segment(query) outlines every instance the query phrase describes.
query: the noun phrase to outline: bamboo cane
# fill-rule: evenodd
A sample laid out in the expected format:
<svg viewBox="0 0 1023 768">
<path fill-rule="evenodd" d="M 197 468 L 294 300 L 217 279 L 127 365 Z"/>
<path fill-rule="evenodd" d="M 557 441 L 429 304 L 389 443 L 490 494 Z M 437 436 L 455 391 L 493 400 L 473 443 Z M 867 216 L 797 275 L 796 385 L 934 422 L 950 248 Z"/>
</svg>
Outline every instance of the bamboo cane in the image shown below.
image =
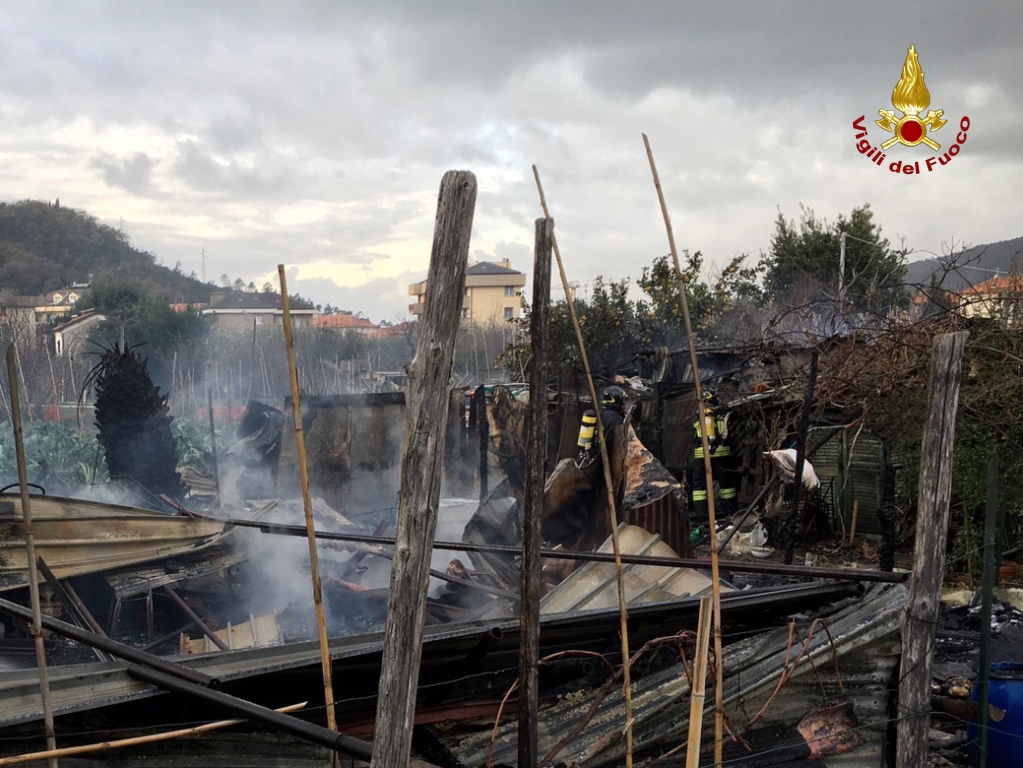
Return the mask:
<svg viewBox="0 0 1023 768">
<path fill-rule="evenodd" d="M 622 574 L 622 565 L 618 534 L 617 514 L 609 462 L 600 412 L 600 402 L 597 395 L 567 276 L 564 267 L 556 237 L 552 231 L 551 241 L 580 353 L 596 419 L 596 432 L 598 436 L 606 489 L 614 558 L 620 617 L 621 648 L 623 663 L 623 686 L 625 709 L 626 768 L 632 768 L 633 762 L 632 748 L 633 736 L 629 643 L 628 634 L 628 618 Z M 544 216 L 551 219 L 537 166 L 532 167 Z"/>
<path fill-rule="evenodd" d="M 284 330 L 293 403 L 293 419 L 296 439 L 297 459 L 300 475 L 309 552 L 314 603 L 318 630 L 328 729 L 337 731 L 334 702 L 331 659 L 323 606 L 321 577 L 318 564 L 318 559 L 302 422 L 299 387 L 290 317 L 290 307 L 284 265 L 278 266 L 281 290 Z"/>
<path fill-rule="evenodd" d="M 696 653 L 694 658 L 690 701 L 690 713 L 687 749 L 686 768 L 698 768 L 702 734 L 705 702 L 706 675 L 708 663 L 711 610 L 711 599 L 703 595 L 700 600 L 696 647 Z"/>
<path fill-rule="evenodd" d="M 14 435 L 26 547 L 26 565 L 28 573 L 32 614 L 30 632 L 34 639 L 40 683 L 40 691 L 44 713 L 44 725 L 47 747 L 50 751 L 56 748 L 54 724 L 43 635 L 39 590 L 39 585 L 24 448 L 17 375 L 17 353 L 15 345 L 10 343 L 6 355 L 10 390 L 12 423 Z M 54 756 L 49 759 L 50 768 L 57 768 L 58 762 Z"/>
<path fill-rule="evenodd" d="M 723 678 L 721 646 L 721 602 L 719 565 L 716 536 L 715 502 L 713 488 L 713 480 L 709 441 L 706 429 L 700 428 L 708 499 L 708 519 L 712 544 L 709 552 L 711 556 L 714 646 L 716 662 L 715 697 L 715 744 L 714 757 L 715 765 L 720 765 L 722 760 L 723 732 Z M 671 223 L 648 137 L 643 133 L 643 140 L 666 228 L 681 303 L 697 399 L 699 424 L 705 424 L 706 409 L 701 393 L 702 387 L 684 280 L 679 261 Z"/>
<path fill-rule="evenodd" d="M 154 743 L 192 735 L 196 735 L 244 723 L 245 719 L 233 719 L 213 722 L 194 727 L 137 737 L 133 737 L 51 750 L 41 751 L 14 756 L 0 758 L 0 767 L 45 759 L 79 755 L 95 752 Z M 276 712 L 284 714 L 296 711 L 305 707 L 308 702 L 302 702 L 277 709 Z"/>
<path fill-rule="evenodd" d="M 850 546 L 853 545 L 854 541 L 858 512 L 858 500 L 854 500 L 853 505 L 849 538 L 849 542 Z"/>
</svg>

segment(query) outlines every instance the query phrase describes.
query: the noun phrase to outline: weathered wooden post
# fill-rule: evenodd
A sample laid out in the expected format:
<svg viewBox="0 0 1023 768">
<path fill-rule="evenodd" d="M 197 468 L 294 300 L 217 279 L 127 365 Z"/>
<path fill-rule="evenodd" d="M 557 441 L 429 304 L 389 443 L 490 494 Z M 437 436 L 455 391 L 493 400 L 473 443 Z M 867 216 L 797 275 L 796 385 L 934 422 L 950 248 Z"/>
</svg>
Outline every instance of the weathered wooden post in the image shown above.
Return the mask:
<svg viewBox="0 0 1023 768">
<path fill-rule="evenodd" d="M 431 554 L 437 524 L 444 439 L 448 406 L 448 385 L 464 292 L 465 273 L 477 188 L 475 176 L 469 172 L 448 171 L 441 181 L 423 316 L 419 328 L 416 355 L 409 365 L 405 433 L 396 532 L 385 628 L 372 763 L 375 768 L 406 768 L 409 762 Z"/>
<path fill-rule="evenodd" d="M 526 424 L 526 446 L 525 494 L 523 517 L 523 547 L 521 575 L 518 738 L 518 768 L 535 768 L 538 760 L 538 687 L 541 522 L 543 503 L 547 438 L 547 399 L 548 367 L 547 342 L 550 314 L 550 292 L 553 219 L 541 218 L 536 221 L 533 302 L 529 325 L 531 360 L 529 379 L 529 408 Z"/>
<path fill-rule="evenodd" d="M 897 733 L 897 768 L 924 768 L 927 763 L 931 668 L 949 519 L 955 422 L 959 396 L 963 352 L 968 334 L 961 332 L 938 336 L 933 342 L 927 418 L 921 445 L 921 461 L 918 485 L 918 505 L 913 570 L 910 580 L 910 593 L 902 630 L 902 651 Z"/>
</svg>

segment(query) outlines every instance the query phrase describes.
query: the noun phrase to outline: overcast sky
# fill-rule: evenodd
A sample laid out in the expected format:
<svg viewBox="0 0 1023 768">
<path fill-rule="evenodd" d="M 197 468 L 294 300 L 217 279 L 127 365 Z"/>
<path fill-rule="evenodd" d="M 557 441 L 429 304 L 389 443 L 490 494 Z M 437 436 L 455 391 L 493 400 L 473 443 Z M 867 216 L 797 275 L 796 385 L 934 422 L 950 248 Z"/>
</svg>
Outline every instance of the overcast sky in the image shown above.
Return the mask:
<svg viewBox="0 0 1023 768">
<path fill-rule="evenodd" d="M 511 258 L 513 267 L 530 273 L 534 221 L 540 212 L 530 164 L 539 167 L 570 280 L 634 277 L 668 246 L 640 133 L 650 136 L 680 248 L 699 249 L 714 263 L 767 249 L 778 211 L 798 218 L 800 203 L 830 220 L 868 201 L 890 240 L 904 239 L 922 258 L 955 244 L 993 242 L 1023 235 L 1019 212 L 1023 189 L 1023 53 L 1023 4 L 1012 2 L 847 3 L 527 2 L 207 2 L 0 2 L 0 200 L 58 199 L 126 231 L 135 246 L 153 253 L 162 264 L 202 275 L 201 250 L 207 252 L 206 276 L 275 283 L 278 262 L 291 267 L 289 290 L 384 321 L 406 316 L 408 284 L 426 276 L 438 184 L 446 169 L 471 169 L 479 180 L 471 259 Z M 856 152 L 852 122 L 863 114 L 874 145 L 890 137 L 874 124 L 879 108 L 889 109 L 909 44 L 916 45 L 932 103 L 950 122 L 932 136 L 947 151 L 965 114 L 970 120 L 967 142 L 949 164 L 917 177 L 889 173 L 891 160 L 922 161 L 935 153 L 924 147 L 892 146 L 881 169 Z"/>
</svg>

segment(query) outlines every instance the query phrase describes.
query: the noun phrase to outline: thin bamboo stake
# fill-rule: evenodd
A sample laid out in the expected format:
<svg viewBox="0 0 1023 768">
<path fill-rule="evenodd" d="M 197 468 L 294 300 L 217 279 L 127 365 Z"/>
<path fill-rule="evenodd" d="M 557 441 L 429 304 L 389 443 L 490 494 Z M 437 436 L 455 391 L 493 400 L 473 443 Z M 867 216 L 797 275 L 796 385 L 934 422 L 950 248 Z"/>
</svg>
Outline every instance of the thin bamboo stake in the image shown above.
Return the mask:
<svg viewBox="0 0 1023 768">
<path fill-rule="evenodd" d="M 43 635 L 39 591 L 39 585 L 25 457 L 17 377 L 17 350 L 12 342 L 8 347 L 6 355 L 11 399 L 11 409 L 22 510 L 31 606 L 33 617 L 30 627 L 30 633 L 34 639 L 40 683 L 40 690 L 44 713 L 44 725 L 47 747 L 50 751 L 56 748 L 54 724 Z M 57 768 L 58 762 L 54 756 L 49 759 L 50 768 Z"/>
<path fill-rule="evenodd" d="M 337 730 L 333 688 L 331 659 L 323 605 L 321 577 L 318 563 L 318 559 L 302 422 L 299 387 L 290 317 L 290 306 L 287 290 L 284 264 L 280 264 L 278 268 L 282 301 L 284 334 L 285 338 L 293 403 L 293 418 L 296 440 L 297 458 L 300 474 L 312 580 L 313 595 L 318 631 L 327 720 L 327 727 L 333 731 Z"/>
<path fill-rule="evenodd" d="M 53 399 L 54 399 L 54 407 L 57 421 L 61 421 L 60 410 L 60 399 L 58 393 L 55 375 L 50 352 L 48 344 L 44 344 L 43 346 L 47 359 L 51 379 Z"/>
<path fill-rule="evenodd" d="M 598 436 L 607 496 L 619 607 L 620 621 L 621 648 L 623 663 L 623 687 L 625 710 L 626 768 L 632 768 L 633 762 L 632 748 L 633 736 L 629 640 L 628 635 L 628 618 L 622 574 L 621 553 L 619 543 L 617 514 L 608 455 L 600 411 L 600 406 L 570 288 L 555 234 L 551 232 L 551 242 L 575 333 L 596 419 L 596 432 Z M 551 218 L 536 164 L 532 166 L 542 208 L 545 218 Z"/>
<path fill-rule="evenodd" d="M 245 719 L 232 719 L 213 722 L 194 727 L 137 737 L 133 737 L 51 750 L 41 751 L 14 756 L 0 758 L 0 767 L 51 758 L 71 756 L 127 747 L 144 745 L 207 732 L 245 723 Z M 274 711 L 284 714 L 303 709 L 309 702 L 302 702 L 277 709 Z"/>
<path fill-rule="evenodd" d="M 21 381 L 21 388 L 25 390 L 28 400 L 27 404 L 28 422 L 33 423 L 34 419 L 30 396 L 28 390 L 24 369 L 20 359 L 20 355 L 16 345 L 12 342 L 8 349 L 13 349 L 16 362 L 16 370 L 20 373 Z"/>
<path fill-rule="evenodd" d="M 694 660 L 690 698 L 690 713 L 687 749 L 686 768 L 698 768 L 702 735 L 705 700 L 706 676 L 708 663 L 711 610 L 711 599 L 704 595 L 700 600 L 696 647 L 696 651 Z"/>
<path fill-rule="evenodd" d="M 712 544 L 710 549 L 714 629 L 714 646 L 716 663 L 715 698 L 715 744 L 714 757 L 715 765 L 720 765 L 722 761 L 723 733 L 723 671 L 721 647 L 721 600 L 719 564 L 716 537 L 715 503 L 710 449 L 707 430 L 701 428 L 701 434 L 706 482 L 708 490 L 708 519 Z M 705 424 L 706 412 L 704 400 L 701 395 L 702 387 L 686 292 L 671 223 L 648 137 L 643 133 L 644 143 L 667 232 L 682 309 L 697 399 L 699 424 Z"/>
</svg>

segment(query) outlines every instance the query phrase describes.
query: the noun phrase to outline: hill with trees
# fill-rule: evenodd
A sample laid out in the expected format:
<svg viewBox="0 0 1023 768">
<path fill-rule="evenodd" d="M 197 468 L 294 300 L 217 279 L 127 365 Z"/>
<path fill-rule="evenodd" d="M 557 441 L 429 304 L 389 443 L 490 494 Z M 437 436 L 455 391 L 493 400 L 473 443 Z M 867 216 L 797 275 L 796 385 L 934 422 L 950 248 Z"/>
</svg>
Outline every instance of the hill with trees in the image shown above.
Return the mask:
<svg viewBox="0 0 1023 768">
<path fill-rule="evenodd" d="M 125 232 L 99 222 L 85 212 L 42 201 L 26 200 L 12 203 L 0 203 L 0 286 L 14 294 L 37 295 L 76 283 L 103 282 L 128 283 L 146 295 L 171 302 L 188 303 L 208 302 L 211 291 L 218 290 L 215 286 L 158 263 L 154 254 L 134 248 Z"/>
</svg>

